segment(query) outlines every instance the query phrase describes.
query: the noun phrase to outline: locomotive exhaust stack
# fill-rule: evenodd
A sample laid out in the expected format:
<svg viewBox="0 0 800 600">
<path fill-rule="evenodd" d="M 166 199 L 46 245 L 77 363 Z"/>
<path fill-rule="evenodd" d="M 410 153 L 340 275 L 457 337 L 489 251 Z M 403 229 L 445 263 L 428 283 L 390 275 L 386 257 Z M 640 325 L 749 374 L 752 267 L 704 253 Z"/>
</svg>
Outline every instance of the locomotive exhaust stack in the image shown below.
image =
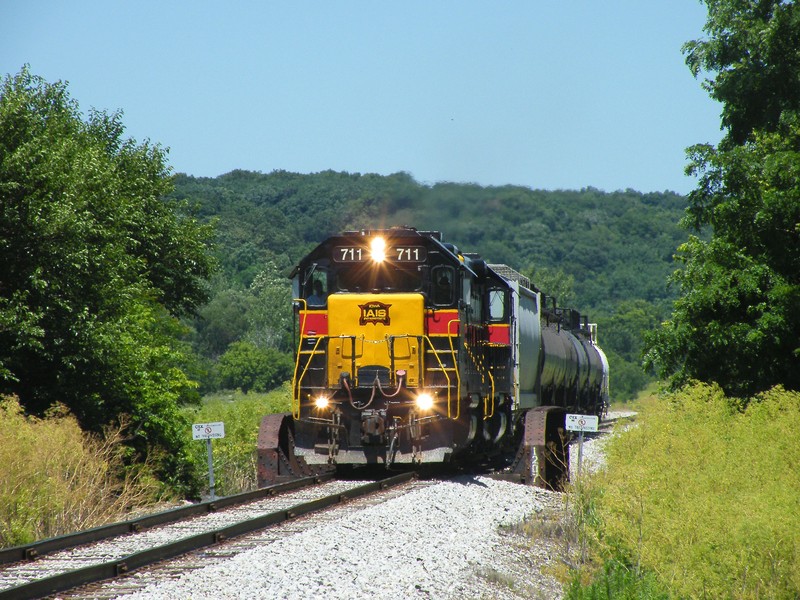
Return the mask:
<svg viewBox="0 0 800 600">
<path fill-rule="evenodd" d="M 490 265 L 475 255 L 461 254 L 455 246 L 443 243 L 440 233 L 398 227 L 390 230 L 347 232 L 327 239 L 300 261 L 292 274 L 296 311 L 296 357 L 290 416 L 265 416 L 259 435 L 259 484 L 308 474 L 339 465 L 381 464 L 394 467 L 427 463 L 496 464 L 528 482 L 557 489 L 569 474 L 564 415 L 568 412 L 602 415 L 608 400 L 608 364 L 596 341 L 596 331 L 575 311 L 546 306 L 541 293 L 525 277 L 503 265 Z"/>
</svg>

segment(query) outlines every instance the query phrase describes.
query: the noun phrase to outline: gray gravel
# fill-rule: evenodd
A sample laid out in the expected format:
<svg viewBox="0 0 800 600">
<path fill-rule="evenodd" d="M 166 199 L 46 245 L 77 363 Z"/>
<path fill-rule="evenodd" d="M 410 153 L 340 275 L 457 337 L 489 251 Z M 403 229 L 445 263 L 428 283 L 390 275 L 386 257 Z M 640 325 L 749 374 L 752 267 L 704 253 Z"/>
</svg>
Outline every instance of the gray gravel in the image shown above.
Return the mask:
<svg viewBox="0 0 800 600">
<path fill-rule="evenodd" d="M 413 489 L 408 493 L 354 512 L 342 512 L 342 518 L 248 550 L 220 563 L 182 574 L 178 579 L 153 584 L 126 598 L 191 598 L 196 600 L 207 598 L 365 599 L 370 598 L 560 598 L 560 585 L 544 571 L 547 564 L 558 560 L 546 551 L 518 547 L 521 540 L 510 532 L 511 526 L 537 513 L 561 507 L 561 495 L 517 484 L 480 477 L 463 477 L 450 481 Z"/>
</svg>

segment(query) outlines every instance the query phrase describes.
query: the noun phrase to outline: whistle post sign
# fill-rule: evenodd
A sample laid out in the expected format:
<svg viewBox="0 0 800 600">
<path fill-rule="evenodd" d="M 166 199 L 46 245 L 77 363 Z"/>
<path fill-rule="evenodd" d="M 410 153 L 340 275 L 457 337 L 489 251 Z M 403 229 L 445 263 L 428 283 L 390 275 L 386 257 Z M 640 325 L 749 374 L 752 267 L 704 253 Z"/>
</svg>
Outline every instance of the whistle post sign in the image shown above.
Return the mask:
<svg viewBox="0 0 800 600">
<path fill-rule="evenodd" d="M 595 416 L 575 414 L 566 414 L 566 428 L 568 431 L 591 432 L 598 432 L 599 418 Z"/>
<path fill-rule="evenodd" d="M 192 428 L 193 436 L 193 440 L 212 439 L 219 439 L 225 437 L 224 426 L 224 422 L 216 422 L 210 423 L 194 424 Z"/>
<path fill-rule="evenodd" d="M 193 440 L 206 440 L 207 448 L 209 476 L 209 490 L 211 502 L 216 500 L 215 489 L 215 484 L 213 466 L 212 439 L 219 439 L 225 437 L 224 426 L 224 422 L 215 422 L 211 423 L 192 424 Z"/>
</svg>

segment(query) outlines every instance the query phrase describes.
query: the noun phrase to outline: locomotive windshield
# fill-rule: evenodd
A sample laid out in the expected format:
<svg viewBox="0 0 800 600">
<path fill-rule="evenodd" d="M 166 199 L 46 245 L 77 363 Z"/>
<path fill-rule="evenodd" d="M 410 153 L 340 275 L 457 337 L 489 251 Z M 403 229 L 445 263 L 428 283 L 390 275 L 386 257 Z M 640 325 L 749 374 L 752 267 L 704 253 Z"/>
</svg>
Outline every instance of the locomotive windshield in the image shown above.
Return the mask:
<svg viewBox="0 0 800 600">
<path fill-rule="evenodd" d="M 336 291 L 347 292 L 409 292 L 420 291 L 422 284 L 422 279 L 419 270 L 415 267 L 411 269 L 385 264 L 380 265 L 356 265 L 340 267 L 335 270 L 335 285 Z"/>
</svg>

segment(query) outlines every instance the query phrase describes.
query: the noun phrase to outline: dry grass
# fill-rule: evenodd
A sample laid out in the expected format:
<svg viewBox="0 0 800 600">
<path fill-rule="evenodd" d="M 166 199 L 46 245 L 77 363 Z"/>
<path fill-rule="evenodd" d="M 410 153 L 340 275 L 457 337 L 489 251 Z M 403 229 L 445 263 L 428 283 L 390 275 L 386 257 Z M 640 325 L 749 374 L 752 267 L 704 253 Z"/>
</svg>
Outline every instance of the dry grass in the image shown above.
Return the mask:
<svg viewBox="0 0 800 600">
<path fill-rule="evenodd" d="M 108 429 L 102 438 L 92 437 L 82 432 L 75 419 L 64 411 L 55 411 L 45 419 L 38 419 L 24 415 L 17 398 L 0 398 L 0 427 L 3 432 L 3 442 L 0 446 L 0 546 L 8 547 L 88 528 L 124 518 L 128 512 L 152 505 L 158 500 L 163 487 L 150 475 L 148 466 L 123 467 L 123 447 L 120 442 L 123 436 L 124 423 L 115 429 Z"/>
</svg>

